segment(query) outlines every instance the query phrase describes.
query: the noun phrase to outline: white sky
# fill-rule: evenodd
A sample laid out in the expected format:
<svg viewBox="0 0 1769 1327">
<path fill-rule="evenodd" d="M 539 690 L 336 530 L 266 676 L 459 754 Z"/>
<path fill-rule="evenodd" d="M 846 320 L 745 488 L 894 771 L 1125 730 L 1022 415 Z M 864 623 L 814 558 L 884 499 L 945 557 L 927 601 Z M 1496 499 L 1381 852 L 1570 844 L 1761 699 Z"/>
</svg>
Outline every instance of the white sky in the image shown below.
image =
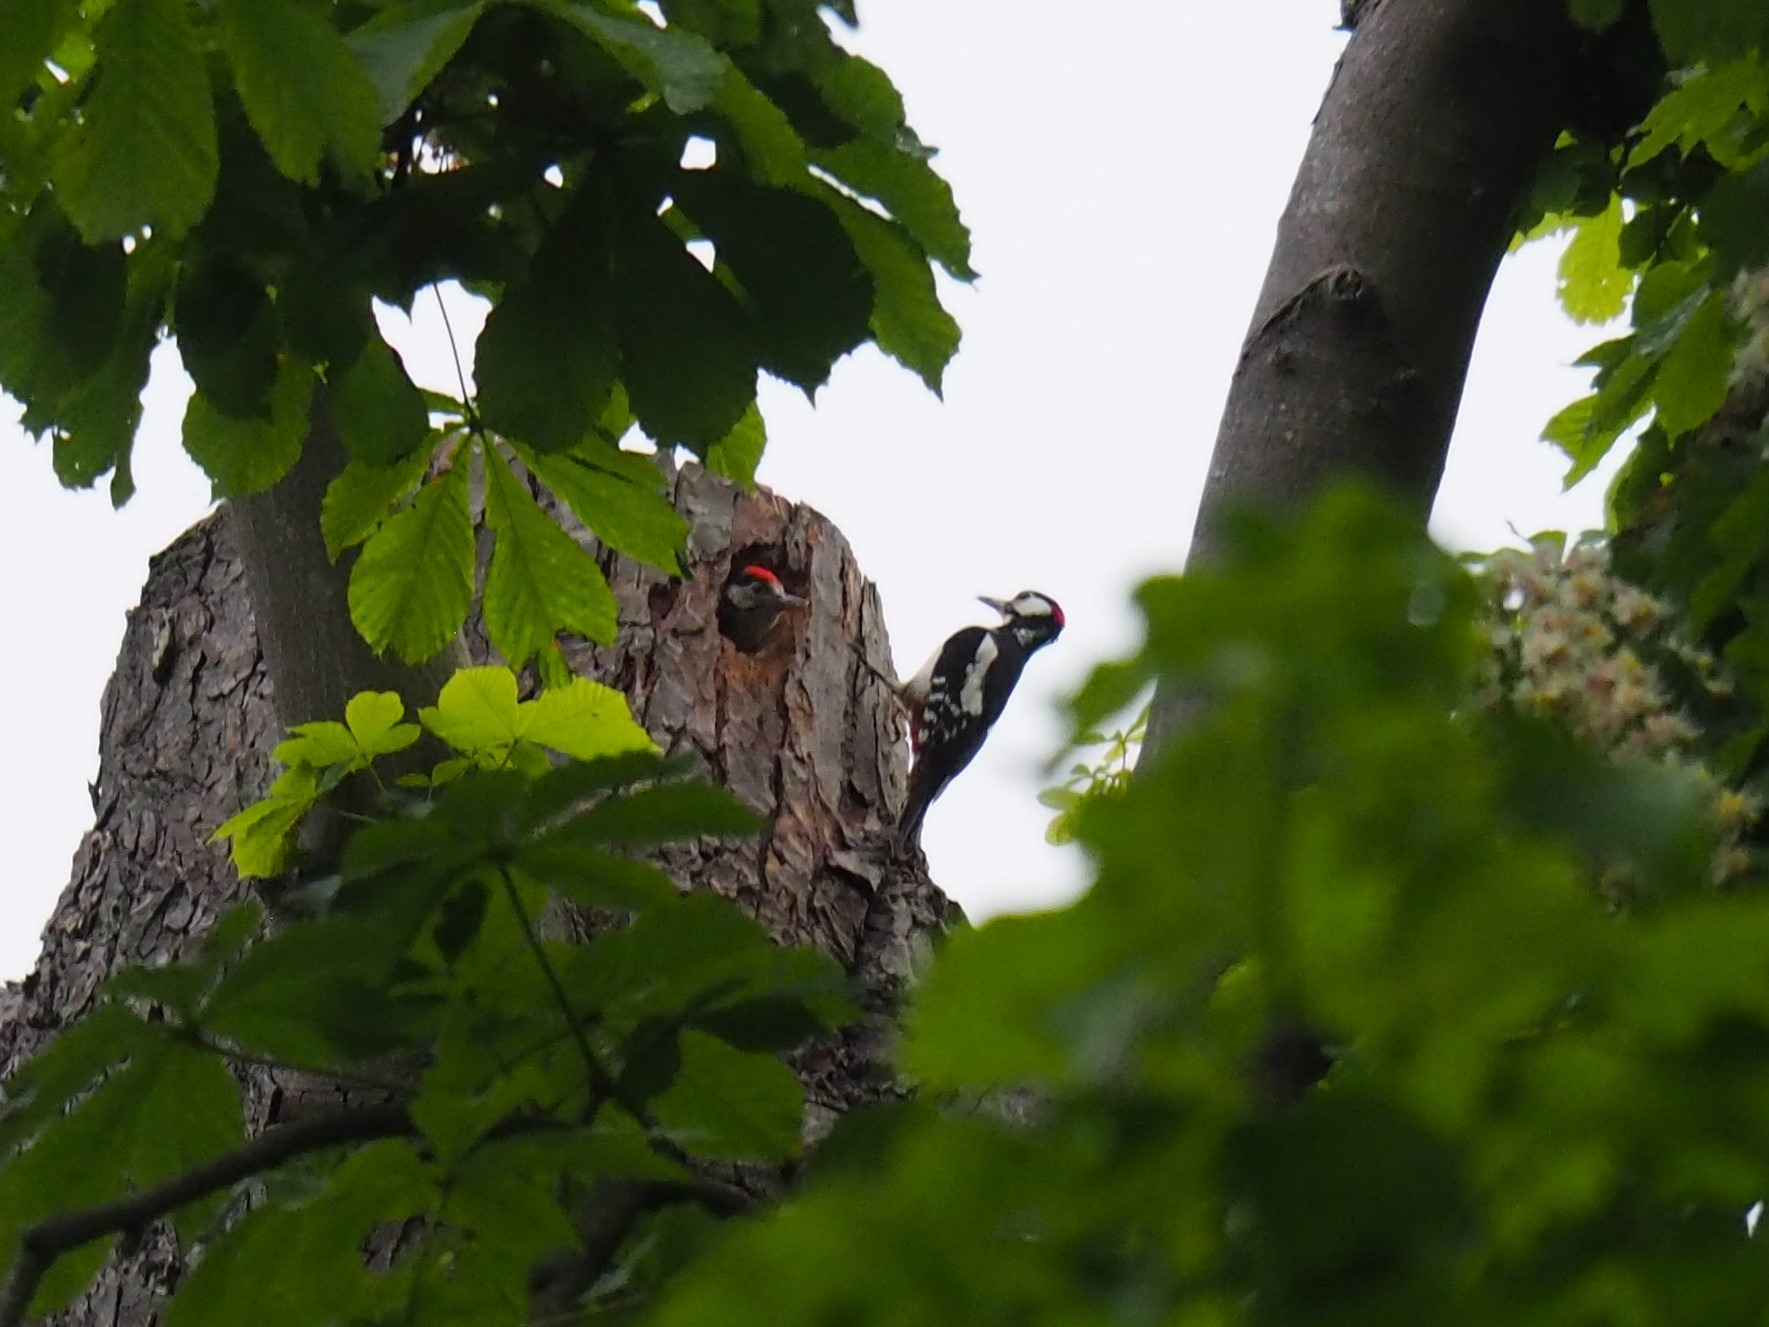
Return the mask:
<svg viewBox="0 0 1769 1327">
<path fill-rule="evenodd" d="M 1081 884 L 1082 860 L 1042 842 L 1048 815 L 1034 800 L 1061 734 L 1053 705 L 1097 661 L 1134 644 L 1128 593 L 1138 579 L 1182 560 L 1227 384 L 1269 256 L 1272 233 L 1340 44 L 1337 0 L 1242 0 L 1213 6 L 1130 0 L 1086 6 L 1023 0 L 1009 11 L 981 0 L 870 0 L 857 46 L 892 73 L 973 231 L 977 286 L 945 288 L 966 335 L 940 401 L 874 351 L 844 361 L 813 411 L 795 391 L 764 384 L 771 438 L 762 481 L 825 512 L 845 533 L 882 593 L 901 672 L 911 671 L 957 626 L 990 617 L 973 596 L 1040 588 L 1065 605 L 1068 632 L 1032 664 L 989 747 L 931 811 L 923 837 L 936 878 L 973 916 L 1058 903 Z M 163 347 L 136 456 L 139 496 L 118 514 L 101 493 L 67 494 L 7 411 L 0 429 L 0 485 L 12 516 L 0 529 L 14 644 L 0 653 L 0 694 L 10 699 L 12 742 L 0 789 L 0 978 L 24 974 L 91 814 L 86 784 L 95 774 L 99 700 L 150 556 L 207 509 L 207 485 L 178 449 L 183 377 Z M 1433 531 L 1454 547 L 1488 548 L 1537 529 L 1599 525 L 1606 472 L 1564 495 L 1560 455 L 1535 439 L 1548 416 L 1583 390 L 1586 374 L 1566 366 L 1602 335 L 1567 323 L 1553 300 L 1555 252 L 1541 245 L 1508 262 L 1490 302 Z M 401 342 L 419 379 L 452 390 L 452 368 L 428 297 Z"/>
</svg>

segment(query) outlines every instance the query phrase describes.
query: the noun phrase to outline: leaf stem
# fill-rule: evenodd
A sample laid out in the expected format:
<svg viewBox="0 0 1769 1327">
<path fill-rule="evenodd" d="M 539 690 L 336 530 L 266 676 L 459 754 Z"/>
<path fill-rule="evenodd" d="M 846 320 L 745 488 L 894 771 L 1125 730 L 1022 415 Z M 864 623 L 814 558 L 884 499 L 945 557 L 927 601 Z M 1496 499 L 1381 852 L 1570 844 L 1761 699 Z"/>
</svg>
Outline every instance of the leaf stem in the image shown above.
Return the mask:
<svg viewBox="0 0 1769 1327">
<path fill-rule="evenodd" d="M 585 1067 L 590 1089 L 585 1122 L 592 1118 L 598 1103 L 615 1097 L 616 1083 L 590 1044 L 587 1031 L 573 1006 L 556 969 L 541 942 L 507 865 L 499 865 L 499 875 L 528 947 L 535 958 L 555 998 Z"/>
</svg>

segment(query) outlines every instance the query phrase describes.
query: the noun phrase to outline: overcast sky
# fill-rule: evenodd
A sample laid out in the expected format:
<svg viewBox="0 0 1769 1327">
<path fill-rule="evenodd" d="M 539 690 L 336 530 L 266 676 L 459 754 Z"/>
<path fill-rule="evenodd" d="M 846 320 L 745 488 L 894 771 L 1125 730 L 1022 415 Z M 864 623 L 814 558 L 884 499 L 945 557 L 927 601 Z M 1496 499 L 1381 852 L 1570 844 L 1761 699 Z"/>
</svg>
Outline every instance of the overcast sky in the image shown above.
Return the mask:
<svg viewBox="0 0 1769 1327">
<path fill-rule="evenodd" d="M 1097 661 L 1135 642 L 1128 593 L 1139 578 L 1181 563 L 1223 399 L 1297 161 L 1341 44 L 1337 0 L 1242 0 L 1213 6 L 1134 0 L 1081 7 L 1044 0 L 864 0 L 858 47 L 892 73 L 972 227 L 977 284 L 945 289 L 965 336 L 941 401 L 874 351 L 850 356 L 811 409 L 795 391 L 764 384 L 771 438 L 762 481 L 834 519 L 881 590 L 901 673 L 912 672 L 951 630 L 990 617 L 973 596 L 1039 588 L 1063 603 L 1070 629 L 1034 662 L 986 751 L 931 811 L 923 837 L 936 878 L 973 916 L 1056 903 L 1080 887 L 1082 861 L 1043 844 L 1042 767 L 1062 737 L 1053 705 Z M 90 815 L 100 697 L 150 556 L 207 509 L 206 483 L 178 450 L 183 376 L 162 349 L 136 457 L 140 495 L 120 514 L 100 494 L 59 491 L 47 458 L 8 420 L 0 430 L 0 485 L 12 516 L 0 529 L 14 642 L 0 653 L 0 690 L 11 710 L 0 901 L 0 977 L 23 975 Z M 1509 261 L 1490 301 L 1433 530 L 1455 548 L 1488 548 L 1538 529 L 1599 525 L 1606 473 L 1563 495 L 1559 454 L 1535 440 L 1547 417 L 1582 391 L 1586 375 L 1567 366 L 1601 335 L 1565 322 L 1553 300 L 1555 252 L 1541 245 Z M 415 327 L 397 328 L 416 377 L 451 390 L 454 376 L 427 297 Z"/>
</svg>

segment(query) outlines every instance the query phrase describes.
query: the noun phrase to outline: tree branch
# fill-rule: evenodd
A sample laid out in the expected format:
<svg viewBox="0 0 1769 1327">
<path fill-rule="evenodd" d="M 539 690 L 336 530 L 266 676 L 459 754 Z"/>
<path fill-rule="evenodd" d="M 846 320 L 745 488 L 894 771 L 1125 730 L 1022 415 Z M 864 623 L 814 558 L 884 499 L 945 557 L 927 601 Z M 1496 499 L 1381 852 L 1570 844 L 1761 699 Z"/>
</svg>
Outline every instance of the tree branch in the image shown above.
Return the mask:
<svg viewBox="0 0 1769 1327">
<path fill-rule="evenodd" d="M 1209 558 L 1227 512 L 1247 501 L 1280 511 L 1298 508 L 1333 480 L 1355 473 L 1374 480 L 1427 517 L 1439 483 L 1482 307 L 1512 232 L 1516 210 L 1566 118 L 1579 41 L 1563 5 L 1535 0 L 1437 0 L 1355 6 L 1356 26 L 1326 95 L 1290 197 L 1221 421 L 1191 554 Z M 1148 731 L 1151 753 L 1185 726 L 1186 697 L 1167 686 L 1157 696 Z"/>
<path fill-rule="evenodd" d="M 19 1327 L 43 1277 L 59 1256 L 105 1235 L 135 1232 L 184 1206 L 302 1156 L 336 1146 L 413 1135 L 418 1131 L 405 1106 L 386 1104 L 318 1116 L 273 1128 L 239 1149 L 132 1195 L 44 1220 L 22 1232 L 19 1251 L 0 1291 L 0 1327 Z M 742 1189 L 697 1175 L 678 1181 L 611 1181 L 621 1200 L 608 1205 L 607 1219 L 595 1227 L 601 1242 L 589 1241 L 590 1262 L 605 1264 L 619 1243 L 614 1230 L 626 1231 L 646 1212 L 671 1202 L 693 1201 L 718 1217 L 735 1215 L 753 1207 L 753 1198 Z M 484 1142 L 516 1134 L 562 1127 L 556 1118 L 545 1115 L 509 1118 L 487 1132 Z"/>
<path fill-rule="evenodd" d="M 22 1233 L 19 1251 L 0 1291 L 0 1327 L 18 1327 L 43 1277 L 58 1256 L 102 1236 L 138 1230 L 185 1205 L 303 1155 L 347 1143 L 369 1141 L 408 1134 L 415 1128 L 405 1106 L 381 1105 L 298 1121 L 269 1130 L 243 1147 L 130 1196 L 44 1220 Z"/>
</svg>

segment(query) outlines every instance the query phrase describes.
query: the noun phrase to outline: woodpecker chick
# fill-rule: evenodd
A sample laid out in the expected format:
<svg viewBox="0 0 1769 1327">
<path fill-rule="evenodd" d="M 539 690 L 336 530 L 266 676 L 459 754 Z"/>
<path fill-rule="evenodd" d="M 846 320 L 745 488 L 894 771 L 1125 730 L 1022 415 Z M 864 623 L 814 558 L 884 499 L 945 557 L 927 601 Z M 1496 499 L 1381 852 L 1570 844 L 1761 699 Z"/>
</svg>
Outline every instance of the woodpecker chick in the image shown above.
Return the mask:
<svg viewBox="0 0 1769 1327">
<path fill-rule="evenodd" d="M 776 622 L 784 611 L 807 606 L 808 600 L 787 591 L 777 575 L 766 567 L 752 564 L 744 567 L 728 581 L 721 595 L 718 610 L 719 630 L 744 653 L 757 653 L 767 645 Z"/>
<path fill-rule="evenodd" d="M 1005 619 L 996 627 L 969 626 L 949 637 L 921 671 L 897 689 L 909 711 L 909 725 L 914 755 L 907 798 L 896 832 L 899 850 L 915 841 L 928 807 L 977 754 L 1003 710 L 1029 657 L 1059 636 L 1066 622 L 1057 602 L 1036 591 L 1023 591 L 1010 601 L 978 597 Z"/>
</svg>

